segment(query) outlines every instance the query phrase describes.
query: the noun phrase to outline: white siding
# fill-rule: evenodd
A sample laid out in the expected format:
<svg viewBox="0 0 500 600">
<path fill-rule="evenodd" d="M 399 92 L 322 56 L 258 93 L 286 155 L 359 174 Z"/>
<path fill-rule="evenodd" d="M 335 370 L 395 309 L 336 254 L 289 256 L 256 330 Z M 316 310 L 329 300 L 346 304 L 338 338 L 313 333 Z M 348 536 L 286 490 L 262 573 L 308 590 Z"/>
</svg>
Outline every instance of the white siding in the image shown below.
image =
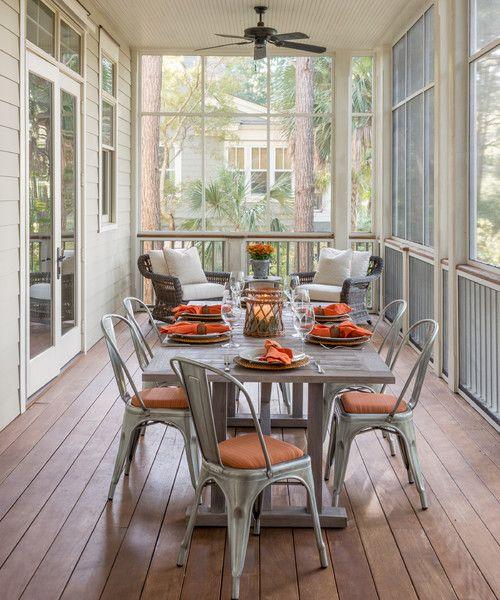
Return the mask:
<svg viewBox="0 0 500 600">
<path fill-rule="evenodd" d="M 86 68 L 87 94 L 85 143 L 86 149 L 86 172 L 85 176 L 86 190 L 85 208 L 86 222 L 85 238 L 86 258 L 85 264 L 86 334 L 87 348 L 91 347 L 101 336 L 100 319 L 103 314 L 109 312 L 122 312 L 121 300 L 130 292 L 131 279 L 130 270 L 131 235 L 130 221 L 131 191 L 130 177 L 131 169 L 130 128 L 131 76 L 131 65 L 129 49 L 120 43 L 120 58 L 118 68 L 118 130 L 117 161 L 117 227 L 98 232 L 99 167 L 98 152 L 99 145 L 98 100 L 99 44 L 98 46 L 98 31 L 94 34 L 87 34 Z M 112 33 L 103 22 L 92 13 L 91 18 Z"/>
<path fill-rule="evenodd" d="M 0 0 L 0 288 L 2 292 L 0 299 L 0 370 L 0 430 L 19 413 L 19 265 L 19 204 L 20 200 L 19 177 L 20 118 L 19 113 L 19 10 L 17 2 Z"/>
</svg>

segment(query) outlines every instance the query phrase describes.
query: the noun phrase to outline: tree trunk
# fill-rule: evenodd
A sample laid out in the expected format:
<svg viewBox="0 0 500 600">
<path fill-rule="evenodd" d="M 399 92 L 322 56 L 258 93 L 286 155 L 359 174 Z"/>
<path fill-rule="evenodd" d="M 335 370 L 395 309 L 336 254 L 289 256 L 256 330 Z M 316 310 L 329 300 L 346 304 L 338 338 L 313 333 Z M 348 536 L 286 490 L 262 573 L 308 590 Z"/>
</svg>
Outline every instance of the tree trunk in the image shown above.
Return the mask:
<svg viewBox="0 0 500 600">
<path fill-rule="evenodd" d="M 295 132 L 293 148 L 293 160 L 295 180 L 295 197 L 294 226 L 296 232 L 313 232 L 314 210 L 314 126 L 312 114 L 314 109 L 314 64 L 312 59 L 308 57 L 296 57 L 296 112 L 310 115 L 303 117 L 296 117 Z M 312 269 L 312 245 L 304 242 L 298 244 L 298 267 L 300 271 L 306 271 Z"/>
<path fill-rule="evenodd" d="M 160 116 L 147 116 L 142 122 L 141 157 L 141 185 L 142 191 L 141 218 L 141 227 L 142 231 L 153 230 L 159 230 L 161 226 L 161 201 L 159 167 Z M 142 56 L 142 91 L 143 105 L 148 111 L 157 112 L 161 110 L 162 56 Z"/>
</svg>

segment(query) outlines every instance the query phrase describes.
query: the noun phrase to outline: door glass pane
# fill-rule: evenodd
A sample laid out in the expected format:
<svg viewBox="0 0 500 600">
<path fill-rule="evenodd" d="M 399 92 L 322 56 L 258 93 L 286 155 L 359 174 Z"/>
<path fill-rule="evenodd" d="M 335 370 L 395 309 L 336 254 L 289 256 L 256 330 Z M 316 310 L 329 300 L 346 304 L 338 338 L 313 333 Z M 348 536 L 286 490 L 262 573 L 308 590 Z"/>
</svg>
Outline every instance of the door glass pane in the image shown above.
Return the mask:
<svg viewBox="0 0 500 600">
<path fill-rule="evenodd" d="M 54 44 L 55 16 L 53 12 L 44 4 L 38 0 L 28 0 L 27 5 L 27 39 L 34 44 L 52 56 L 54 55 Z"/>
<path fill-rule="evenodd" d="M 29 77 L 29 203 L 30 211 L 29 250 L 30 271 L 29 294 L 30 322 L 30 357 L 34 357 L 46 349 L 53 345 L 52 308 L 53 289 L 52 252 L 53 230 L 53 175 L 52 118 L 52 83 L 30 72 Z"/>
<path fill-rule="evenodd" d="M 76 98 L 71 94 L 62 90 L 61 95 L 61 228 L 61 246 L 63 253 L 61 267 L 61 334 L 65 333 L 75 325 L 76 303 L 75 297 L 76 287 L 76 214 L 77 180 L 77 109 Z"/>
<path fill-rule="evenodd" d="M 60 61 L 76 72 L 80 74 L 81 57 L 81 39 L 80 35 L 63 21 L 61 19 L 60 38 L 61 36 L 60 47 Z"/>
</svg>

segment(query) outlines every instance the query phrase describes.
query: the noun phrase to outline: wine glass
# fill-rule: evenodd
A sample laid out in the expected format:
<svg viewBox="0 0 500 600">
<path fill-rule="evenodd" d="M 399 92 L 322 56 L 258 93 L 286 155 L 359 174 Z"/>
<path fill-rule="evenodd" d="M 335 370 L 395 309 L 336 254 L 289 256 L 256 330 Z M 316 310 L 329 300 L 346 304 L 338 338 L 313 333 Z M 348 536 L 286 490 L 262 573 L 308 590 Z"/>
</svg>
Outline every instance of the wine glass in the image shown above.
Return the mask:
<svg viewBox="0 0 500 600">
<path fill-rule="evenodd" d="M 309 303 L 303 303 L 297 307 L 296 313 L 294 319 L 294 326 L 301 339 L 302 352 L 304 353 L 304 345 L 306 336 L 311 332 L 314 327 L 315 321 L 314 311 L 312 305 Z"/>
<path fill-rule="evenodd" d="M 290 275 L 288 279 L 288 285 L 290 289 L 290 299 L 292 302 L 295 296 L 296 290 L 296 289 L 300 284 L 300 280 L 298 276 L 296 275 Z"/>
<path fill-rule="evenodd" d="M 228 294 L 224 294 L 221 306 L 221 316 L 225 324 L 229 325 L 230 329 L 230 341 L 222 346 L 224 347 L 231 348 L 238 348 L 239 344 L 234 343 L 233 338 L 233 334 L 235 326 L 239 320 L 241 315 L 241 308 L 239 299 L 232 297 Z"/>
</svg>

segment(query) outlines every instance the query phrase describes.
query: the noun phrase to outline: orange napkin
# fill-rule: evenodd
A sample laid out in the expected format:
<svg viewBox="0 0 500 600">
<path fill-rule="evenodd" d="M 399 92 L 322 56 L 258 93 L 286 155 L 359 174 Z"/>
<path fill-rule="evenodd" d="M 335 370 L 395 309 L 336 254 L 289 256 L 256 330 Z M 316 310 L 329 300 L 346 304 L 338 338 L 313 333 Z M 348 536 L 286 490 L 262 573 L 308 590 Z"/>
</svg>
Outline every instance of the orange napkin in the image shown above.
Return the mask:
<svg viewBox="0 0 500 600">
<path fill-rule="evenodd" d="M 323 337 L 336 337 L 337 330 L 337 326 L 335 325 L 330 326 L 321 324 L 316 324 L 312 330 L 311 335 Z"/>
<path fill-rule="evenodd" d="M 315 315 L 326 316 L 335 316 L 347 314 L 353 310 L 350 306 L 344 303 L 336 303 L 326 306 L 318 306 L 314 308 Z"/>
<path fill-rule="evenodd" d="M 229 331 L 230 327 L 224 324 L 191 322 L 181 321 L 180 322 L 170 325 L 160 327 L 160 332 L 169 335 L 175 334 L 198 335 L 202 335 L 214 333 L 223 333 Z"/>
<path fill-rule="evenodd" d="M 269 363 L 274 364 L 281 364 L 288 365 L 292 363 L 293 353 L 292 349 L 282 347 L 277 341 L 268 339 L 264 343 L 266 353 L 261 358 L 261 360 L 264 360 Z"/>
<path fill-rule="evenodd" d="M 367 336 L 371 337 L 372 333 L 370 330 L 357 326 L 353 322 L 349 321 L 344 321 L 338 325 L 339 337 L 344 338 L 349 338 Z"/>
<path fill-rule="evenodd" d="M 199 314 L 221 314 L 221 304 L 215 305 L 180 305 L 172 309 L 173 314 L 176 316 L 183 313 L 198 315 Z"/>
</svg>

